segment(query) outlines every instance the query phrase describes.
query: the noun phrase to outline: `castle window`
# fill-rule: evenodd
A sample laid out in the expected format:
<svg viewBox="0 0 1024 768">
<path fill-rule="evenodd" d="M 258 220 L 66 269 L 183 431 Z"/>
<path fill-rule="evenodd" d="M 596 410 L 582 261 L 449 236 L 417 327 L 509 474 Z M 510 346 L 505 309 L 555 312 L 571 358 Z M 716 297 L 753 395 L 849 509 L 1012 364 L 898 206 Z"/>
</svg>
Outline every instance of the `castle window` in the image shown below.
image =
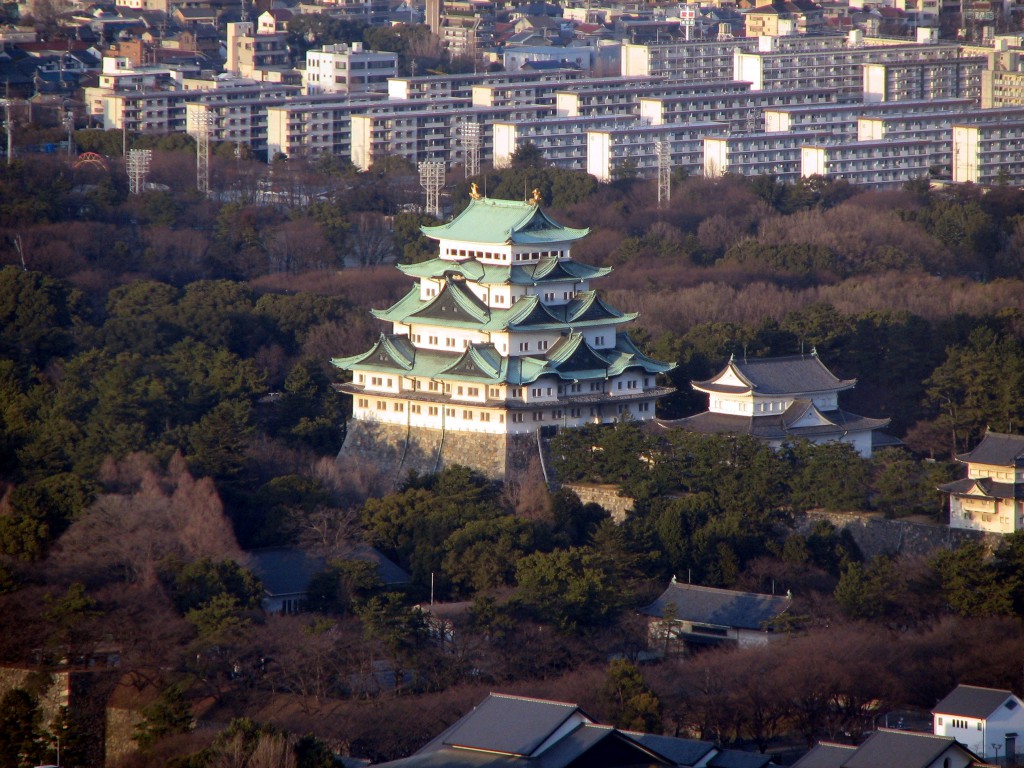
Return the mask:
<svg viewBox="0 0 1024 768">
<path fill-rule="evenodd" d="M 358 374 L 357 377 L 357 382 L 361 384 L 364 383 L 364 375 L 362 374 Z"/>
<path fill-rule="evenodd" d="M 429 391 L 435 392 L 439 390 L 439 383 L 431 380 L 428 384 Z"/>
<path fill-rule="evenodd" d="M 519 347 L 520 351 L 529 351 L 529 342 L 520 342 Z"/>
<path fill-rule="evenodd" d="M 428 406 L 428 415 L 433 416 L 437 416 L 439 413 L 439 408 L 436 406 Z"/>
<path fill-rule="evenodd" d="M 359 408 L 367 408 L 368 406 L 368 400 L 364 399 L 359 399 L 357 402 Z"/>
<path fill-rule="evenodd" d="M 538 342 L 538 348 L 541 350 L 545 350 L 549 347 L 549 342 L 543 340 Z"/>
<path fill-rule="evenodd" d="M 467 395 L 471 397 L 479 397 L 479 387 L 467 387 Z"/>
<path fill-rule="evenodd" d="M 404 403 L 394 403 L 394 410 L 397 412 L 404 412 L 404 407 L 405 409 Z"/>
<path fill-rule="evenodd" d="M 473 412 L 470 410 L 462 410 L 462 418 L 465 420 L 473 420 Z"/>
<path fill-rule="evenodd" d="M 386 410 L 386 402 L 384 401 L 376 401 L 376 409 L 379 410 Z"/>
<path fill-rule="evenodd" d="M 410 409 L 411 413 L 418 414 L 422 413 L 421 412 L 421 406 L 418 404 L 411 404 Z"/>
<path fill-rule="evenodd" d="M 464 391 L 462 386 L 458 386 L 457 389 L 457 394 L 461 396 L 462 394 L 463 396 Z"/>
<path fill-rule="evenodd" d="M 486 412 L 482 412 L 480 415 L 480 420 L 483 422 L 489 422 L 491 419 L 491 414 Z"/>
<path fill-rule="evenodd" d="M 577 408 L 572 408 L 574 409 L 570 409 L 570 417 L 575 418 L 579 418 L 581 415 L 581 409 Z"/>
<path fill-rule="evenodd" d="M 515 423 L 520 423 L 524 421 L 524 413 L 512 413 L 511 416 L 511 421 Z"/>
<path fill-rule="evenodd" d="M 538 422 L 544 420 L 544 416 L 543 412 L 535 412 L 533 415 L 533 420 Z"/>
<path fill-rule="evenodd" d="M 445 411 L 446 416 L 454 418 L 456 414 L 456 412 L 454 408 L 446 408 Z"/>
</svg>

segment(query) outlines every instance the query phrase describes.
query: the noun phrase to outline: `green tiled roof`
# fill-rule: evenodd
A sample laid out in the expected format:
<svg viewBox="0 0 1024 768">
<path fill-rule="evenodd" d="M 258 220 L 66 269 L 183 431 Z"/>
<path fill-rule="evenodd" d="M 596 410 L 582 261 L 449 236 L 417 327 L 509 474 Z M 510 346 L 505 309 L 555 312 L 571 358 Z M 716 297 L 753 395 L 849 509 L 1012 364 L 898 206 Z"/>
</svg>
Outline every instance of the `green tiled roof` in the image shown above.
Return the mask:
<svg viewBox="0 0 1024 768">
<path fill-rule="evenodd" d="M 502 284 L 533 285 L 541 282 L 578 281 L 603 277 L 610 273 L 612 269 L 581 264 L 571 260 L 543 259 L 536 264 L 511 266 L 483 264 L 475 259 L 457 261 L 436 258 L 423 262 L 406 265 L 398 265 L 398 269 L 409 276 L 420 278 L 439 278 L 449 273 L 461 275 L 467 279 L 484 284 Z"/>
<path fill-rule="evenodd" d="M 493 244 L 506 243 L 543 245 L 549 243 L 570 242 L 584 237 L 590 230 L 563 227 L 548 217 L 538 205 L 524 202 L 486 198 L 472 200 L 469 206 L 455 219 L 443 225 L 421 228 L 424 234 L 434 239 L 444 239 L 481 244 Z"/>
<path fill-rule="evenodd" d="M 490 309 L 458 280 L 448 280 L 438 296 L 425 300 L 420 299 L 419 288 L 414 288 L 389 309 L 371 311 L 377 319 L 405 325 L 414 322 L 435 323 L 440 327 L 465 328 L 494 332 L 515 329 L 546 330 L 565 330 L 566 326 L 583 327 L 633 321 L 637 313 L 622 313 L 608 306 L 593 291 L 580 293 L 574 300 L 562 305 L 546 305 L 536 296 L 521 297 L 508 309 Z"/>
<path fill-rule="evenodd" d="M 597 351 L 593 349 L 580 333 L 570 333 L 554 344 L 545 356 L 502 357 L 492 344 L 475 344 L 460 352 L 415 349 L 406 336 L 382 336 L 371 350 L 361 355 L 331 360 L 335 366 L 348 370 L 354 368 L 387 372 L 413 377 L 458 380 L 473 379 L 516 386 L 530 384 L 546 374 L 568 381 L 599 379 L 618 375 L 629 369 L 641 368 L 648 373 L 660 373 L 673 369 L 673 365 L 656 361 L 640 353 L 626 333 L 617 334 L 615 348 Z"/>
</svg>

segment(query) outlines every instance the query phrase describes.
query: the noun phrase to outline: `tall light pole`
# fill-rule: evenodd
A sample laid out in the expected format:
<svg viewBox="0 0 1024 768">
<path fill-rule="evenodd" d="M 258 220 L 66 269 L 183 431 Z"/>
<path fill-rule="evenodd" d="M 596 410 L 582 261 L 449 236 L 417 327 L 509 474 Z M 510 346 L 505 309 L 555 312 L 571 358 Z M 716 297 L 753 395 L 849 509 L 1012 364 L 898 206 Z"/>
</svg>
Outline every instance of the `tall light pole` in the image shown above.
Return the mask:
<svg viewBox="0 0 1024 768">
<path fill-rule="evenodd" d="M 64 126 L 67 131 L 68 139 L 67 153 L 69 164 L 73 156 L 73 142 L 74 120 L 74 114 L 72 110 L 65 101 L 66 110 L 63 117 L 63 122 Z"/>
</svg>

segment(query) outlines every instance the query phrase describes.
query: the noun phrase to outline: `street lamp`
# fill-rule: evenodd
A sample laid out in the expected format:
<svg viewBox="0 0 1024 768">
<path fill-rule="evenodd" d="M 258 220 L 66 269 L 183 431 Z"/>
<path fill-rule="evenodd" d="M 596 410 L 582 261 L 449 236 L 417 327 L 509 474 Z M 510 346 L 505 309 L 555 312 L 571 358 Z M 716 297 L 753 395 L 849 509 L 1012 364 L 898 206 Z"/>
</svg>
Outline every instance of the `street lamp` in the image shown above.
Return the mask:
<svg viewBox="0 0 1024 768">
<path fill-rule="evenodd" d="M 998 764 L 999 762 L 999 751 L 1001 748 L 1001 744 L 997 743 L 992 743 L 992 747 L 995 753 L 995 763 Z"/>
</svg>

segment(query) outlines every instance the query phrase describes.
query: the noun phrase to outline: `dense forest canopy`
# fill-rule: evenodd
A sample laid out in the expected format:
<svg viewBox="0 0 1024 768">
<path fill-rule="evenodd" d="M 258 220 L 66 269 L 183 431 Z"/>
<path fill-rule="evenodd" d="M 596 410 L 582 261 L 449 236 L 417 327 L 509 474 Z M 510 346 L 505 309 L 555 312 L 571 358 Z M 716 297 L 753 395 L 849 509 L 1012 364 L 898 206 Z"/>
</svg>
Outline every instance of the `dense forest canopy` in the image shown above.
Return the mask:
<svg viewBox="0 0 1024 768">
<path fill-rule="evenodd" d="M 538 189 L 557 220 L 593 230 L 573 251 L 578 260 L 616 268 L 602 284 L 612 305 L 642 312 L 633 334 L 653 357 L 678 363 L 658 415 L 673 418 L 702 411 L 707 401 L 688 386 L 718 371 L 728 358 L 816 351 L 838 376 L 859 380 L 842 402 L 853 411 L 886 418 L 908 447 L 862 459 L 846 446 L 793 443 L 776 452 L 753 440 L 645 430 L 631 423 L 559 434 L 550 444 L 556 472 L 562 480 L 617 484 L 636 502 L 623 523 L 568 491 L 549 492 L 538 472 L 499 486 L 460 466 L 431 477 L 384 478 L 370 466 L 337 463 L 349 403 L 335 392 L 330 357 L 365 348 L 380 331 L 366 311 L 397 300 L 409 282 L 389 264 L 432 257 L 413 169 L 393 159 L 362 175 L 332 158 L 255 161 L 225 145 L 212 158 L 212 197 L 195 194 L 188 142 L 153 142 L 152 188 L 129 196 L 120 158 L 121 135 L 79 132 L 79 145 L 108 155 L 109 171 L 27 156 L 0 170 L 0 607 L 0 661 L 51 670 L 113 644 L 120 650 L 122 680 L 142 697 L 137 764 L 219 765 L 231 753 L 289 749 L 301 766 L 325 765 L 325 744 L 376 760 L 408 754 L 491 688 L 576 700 L 609 722 L 764 747 L 782 735 L 805 741 L 862 729 L 878 706 L 930 706 L 958 680 L 1010 687 L 1024 662 L 1024 537 L 1010 535 L 991 551 L 973 544 L 925 558 L 865 558 L 846 532 L 802 514 L 817 509 L 942 521 L 941 484 L 963 471 L 952 459 L 991 429 L 1014 432 L 1024 420 L 1024 192 L 1006 187 L 867 191 L 820 179 L 675 178 L 670 205 L 659 209 L 652 183 L 628 177 L 603 186 L 585 174 L 548 168 L 537 151 L 518 151 L 511 167 L 474 180 L 496 198 Z M 635 612 L 684 571 L 697 583 L 762 591 L 792 589 L 794 640 L 761 655 L 721 651 L 641 669 L 609 658 L 635 659 L 646 638 Z M 248 552 L 267 546 L 295 546 L 325 559 L 306 616 L 266 616 Z M 57 733 L 89 732 L 89 723 L 46 722 L 40 713 L 41 678 L 0 701 L 0 731 L 20 734 L 16 753 L 34 765 L 51 759 Z M 432 593 L 439 599 L 466 601 L 452 642 L 440 645 L 425 615 L 408 610 Z M 354 544 L 371 544 L 411 574 L 411 585 L 396 592 L 351 554 Z M 191 706 L 202 699 L 223 724 L 244 713 L 216 736 L 192 730 Z M 95 744 L 83 735 L 64 741 L 81 766 L 99 765 Z M 449 187 L 451 207 L 466 205 L 469 180 Z M 799 699 L 765 695 L 765 691 L 802 691 Z M 822 659 L 809 679 L 806 658 Z"/>
</svg>

